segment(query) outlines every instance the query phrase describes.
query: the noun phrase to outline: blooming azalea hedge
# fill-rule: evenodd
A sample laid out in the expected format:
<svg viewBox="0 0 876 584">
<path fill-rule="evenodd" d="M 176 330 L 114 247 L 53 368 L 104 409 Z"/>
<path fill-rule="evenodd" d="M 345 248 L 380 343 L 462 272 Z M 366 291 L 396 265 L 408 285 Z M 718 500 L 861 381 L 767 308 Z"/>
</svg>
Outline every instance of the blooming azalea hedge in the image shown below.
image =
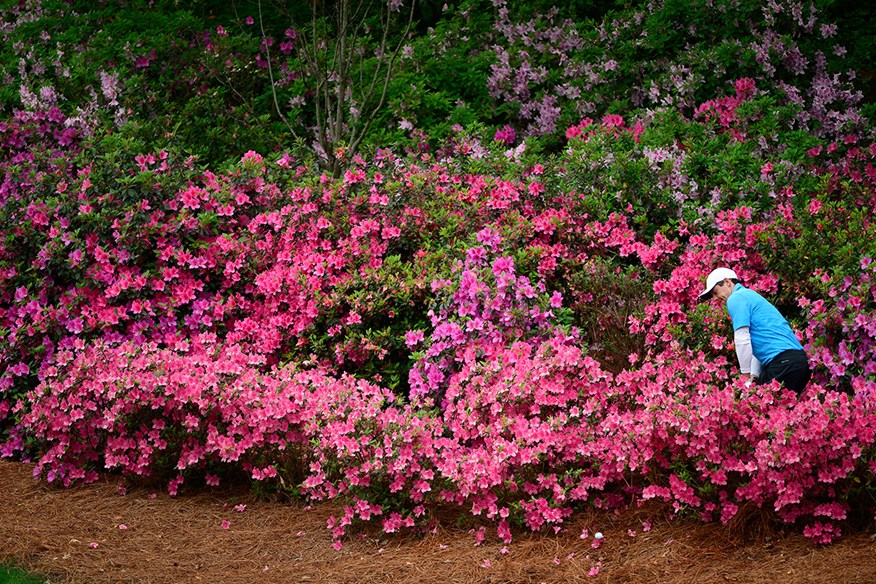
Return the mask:
<svg viewBox="0 0 876 584">
<path fill-rule="evenodd" d="M 752 177 L 751 206 L 699 194 L 720 178 L 710 171 L 680 181 L 686 166 L 660 162 L 728 134 L 710 121 L 675 121 L 690 143 L 661 143 L 663 126 L 608 117 L 572 127 L 567 150 L 550 166 L 505 152 L 503 143 L 479 142 L 482 155 L 463 149 L 478 137 L 461 138 L 459 154 L 444 161 L 405 159 L 384 151 L 333 181 L 286 156 L 271 161 L 249 152 L 231 172 L 215 174 L 167 151 L 110 164 L 60 163 L 50 143 L 61 135 L 4 126 L 4 136 L 31 144 L 36 181 L 16 181 L 25 165 L 6 165 L 3 265 L 3 406 L 6 456 L 34 456 L 37 474 L 66 484 L 110 470 L 165 480 L 174 494 L 187 480 L 214 484 L 243 472 L 256 481 L 275 481 L 313 499 L 342 499 L 350 505 L 330 526 L 339 540 L 354 522 L 378 520 L 386 532 L 423 524 L 437 506 L 453 505 L 493 526 L 505 541 L 516 523 L 532 529 L 557 528 L 583 503 L 609 508 L 655 498 L 707 520 L 730 521 L 744 504 L 761 505 L 823 543 L 840 534 L 844 520 L 874 511 L 867 505 L 876 419 L 872 398 L 876 369 L 871 221 L 874 148 L 846 147 L 798 161 L 772 158 L 772 167 L 805 164 L 814 175 L 776 189 L 763 168 Z M 695 303 L 704 273 L 717 264 L 735 265 L 745 282 L 786 307 L 809 351 L 817 375 L 799 398 L 775 385 L 747 388 L 737 380 L 728 323 L 722 307 Z M 857 238 L 845 262 L 827 266 L 818 251 L 825 228 Z M 598 360 L 601 336 L 625 337 L 636 350 L 621 363 Z M 775 247 L 794 243 L 815 258 L 802 276 L 782 271 L 786 259 L 808 260 Z M 638 185 L 643 201 L 593 195 L 621 181 Z M 631 303 L 629 320 L 601 330 L 592 321 L 615 313 L 615 302 Z M 653 213 L 667 218 L 662 225 L 640 219 Z M 588 168 L 603 168 L 602 176 L 588 180 Z M 687 195 L 664 197 L 669 188 Z"/>
<path fill-rule="evenodd" d="M 730 522 L 744 506 L 763 507 L 819 542 L 831 542 L 847 524 L 871 520 L 876 429 L 876 227 L 876 142 L 844 80 L 827 76 L 824 62 L 816 60 L 814 86 L 799 100 L 790 83 L 807 70 L 796 52 L 763 30 L 753 74 L 719 85 L 670 87 L 673 72 L 649 64 L 663 84 L 648 95 L 636 84 L 635 100 L 658 102 L 667 91 L 675 97 L 664 107 L 601 115 L 584 102 L 551 156 L 523 134 L 540 134 L 538 124 L 559 123 L 540 77 L 510 88 L 513 66 L 529 70 L 519 49 L 524 29 L 512 29 L 502 9 L 500 33 L 507 37 L 489 91 L 520 101 L 526 131 L 455 128 L 436 155 L 373 149 L 367 157 L 350 156 L 345 174 L 328 178 L 307 156 L 248 152 L 226 169 L 210 168 L 171 147 L 151 151 L 123 134 L 94 132 L 99 122 L 62 111 L 53 92 L 42 92 L 0 123 L 0 417 L 3 456 L 34 460 L 36 475 L 66 485 L 110 471 L 165 482 L 170 492 L 242 477 L 314 500 L 340 500 L 346 511 L 329 522 L 338 546 L 353 524 L 376 521 L 385 532 L 427 525 L 437 508 L 452 507 L 510 541 L 513 527 L 558 530 L 582 505 L 615 508 L 655 499 L 703 520 Z M 717 265 L 733 266 L 747 285 L 773 300 L 794 324 L 814 366 L 813 382 L 799 397 L 776 385 L 745 387 L 736 370 L 731 327 L 722 306 L 696 302 L 705 274 Z M 605 62 L 588 87 L 579 74 L 561 97 L 574 100 L 575 89 L 606 101 L 618 64 Z M 783 49 L 782 96 L 763 80 L 771 53 Z M 627 31 L 601 31 L 626 51 Z M 542 41 L 563 30 L 530 23 Z M 624 30 L 641 25 L 633 19 L 616 23 Z"/>
</svg>

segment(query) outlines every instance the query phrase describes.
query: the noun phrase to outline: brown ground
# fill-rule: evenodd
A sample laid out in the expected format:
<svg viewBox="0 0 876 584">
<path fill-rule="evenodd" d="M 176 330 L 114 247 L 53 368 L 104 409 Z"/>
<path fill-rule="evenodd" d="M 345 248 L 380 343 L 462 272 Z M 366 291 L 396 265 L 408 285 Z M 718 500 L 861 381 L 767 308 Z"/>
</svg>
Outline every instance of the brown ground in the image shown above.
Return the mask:
<svg viewBox="0 0 876 584">
<path fill-rule="evenodd" d="M 817 547 L 798 534 L 783 535 L 750 526 L 746 529 L 667 519 L 659 508 L 638 509 L 619 516 L 595 513 L 580 517 L 561 535 L 518 534 L 502 555 L 502 544 L 490 540 L 476 547 L 471 533 L 450 524 L 427 536 L 362 537 L 346 542 L 342 552 L 334 552 L 325 523 L 338 508 L 325 504 L 308 511 L 294 505 L 255 501 L 244 491 L 201 494 L 171 498 L 161 492 L 153 499 L 146 490 L 134 490 L 121 497 L 116 483 L 110 481 L 63 491 L 32 481 L 30 464 L 0 462 L 0 564 L 11 562 L 49 576 L 51 582 L 100 583 L 136 582 L 283 583 L 301 582 L 422 584 L 456 582 L 501 583 L 580 582 L 610 583 L 688 583 L 735 582 L 772 584 L 819 583 L 876 583 L 876 540 L 867 533 L 850 535 L 830 547 Z M 584 527 L 605 533 L 604 545 L 597 549 L 578 537 Z M 600 561 L 602 570 L 593 578 L 587 574 Z M 642 532 L 642 520 L 654 524 L 650 532 Z M 247 504 L 243 512 L 234 511 L 236 504 Z M 755 525 L 761 516 L 753 513 Z"/>
</svg>

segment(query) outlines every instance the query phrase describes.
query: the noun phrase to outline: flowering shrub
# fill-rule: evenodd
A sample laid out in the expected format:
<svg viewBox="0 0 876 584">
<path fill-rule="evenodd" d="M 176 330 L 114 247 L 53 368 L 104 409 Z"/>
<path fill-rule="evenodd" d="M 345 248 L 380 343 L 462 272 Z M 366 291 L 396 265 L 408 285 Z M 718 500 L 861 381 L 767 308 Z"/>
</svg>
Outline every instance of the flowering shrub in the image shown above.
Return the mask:
<svg viewBox="0 0 876 584">
<path fill-rule="evenodd" d="M 447 380 L 467 355 L 479 355 L 489 358 L 512 342 L 527 342 L 537 346 L 559 332 L 553 311 L 562 308 L 562 295 L 555 291 L 548 299 L 544 282 L 533 283 L 525 276 L 518 276 L 513 257 L 502 254 L 503 248 L 501 236 L 493 229 L 487 228 L 477 233 L 476 239 L 479 245 L 467 249 L 465 262 L 455 267 L 453 275 L 459 280 L 455 283 L 449 280 L 436 280 L 431 283 L 432 290 L 438 294 L 437 302 L 441 305 L 438 313 L 430 311 L 432 331 L 421 356 L 410 375 L 411 394 L 415 397 L 435 396 L 440 401 L 443 396 Z M 406 336 L 406 343 L 415 348 L 424 338 L 424 331 L 410 331 Z M 449 296 L 448 301 L 442 301 L 442 296 Z"/>
<path fill-rule="evenodd" d="M 92 345 L 76 355 L 66 350 L 56 358 L 57 366 L 45 372 L 45 381 L 27 398 L 32 407 L 22 418 L 21 429 L 42 436 L 49 448 L 33 471 L 68 485 L 75 479 L 93 480 L 99 470 L 116 469 L 129 476 L 176 475 L 169 483 L 173 495 L 186 477 L 198 472 L 209 484 L 218 484 L 223 465 L 243 468 L 255 481 L 277 477 L 278 468 L 290 472 L 306 464 L 300 448 L 311 440 L 313 428 L 324 415 L 349 423 L 344 410 L 373 416 L 388 395 L 386 390 L 349 378 L 334 379 L 316 370 L 296 372 L 287 368 L 264 371 L 265 356 L 246 352 L 236 345 L 217 346 L 215 335 L 197 335 L 174 350 L 159 349 L 153 344 Z"/>
<path fill-rule="evenodd" d="M 351 505 L 331 526 L 339 539 L 354 522 L 379 518 L 387 531 L 424 523 L 434 505 L 454 505 L 495 525 L 500 538 L 511 538 L 511 525 L 558 528 L 583 503 L 609 507 L 657 497 L 709 520 L 729 521 L 745 502 L 773 508 L 781 520 L 801 523 L 822 542 L 837 534 L 844 517 L 860 511 L 855 482 L 867 472 L 873 439 L 868 308 L 870 263 L 841 289 L 810 288 L 811 326 L 805 331 L 819 380 L 802 401 L 772 386 L 746 391 L 726 381 L 732 372 L 726 318 L 717 307 L 694 305 L 702 274 L 718 263 L 737 264 L 746 284 L 770 296 L 780 288 L 762 239 L 795 235 L 793 196 L 769 214 L 745 207 L 714 211 L 715 221 L 655 232 L 615 211 L 601 220 L 580 208 L 594 199 L 545 190 L 568 181 L 566 167 L 527 169 L 516 182 L 463 171 L 484 166 L 481 158 L 424 168 L 385 154 L 333 181 L 250 152 L 230 173 L 217 175 L 160 153 L 138 157 L 128 171 L 93 166 L 70 180 L 76 203 L 57 202 L 9 217 L 29 226 L 34 251 L 80 223 L 90 226 L 93 238 L 47 248 L 50 258 L 83 250 L 70 276 L 46 278 L 53 260 L 36 273 L 23 269 L 28 256 L 6 253 L 17 268 L 4 279 L 11 331 L 5 350 L 26 357 L 7 362 L 4 414 L 14 409 L 6 454 L 39 446 L 37 473 L 66 483 L 108 469 L 167 479 L 173 492 L 193 477 L 211 484 L 233 472 L 295 486 L 312 499 L 341 498 Z M 624 267 L 644 284 L 639 298 L 629 297 L 633 337 L 645 333 L 626 366 L 614 364 L 610 374 L 587 352 L 601 340 L 599 328 L 573 326 L 600 319 L 592 301 L 616 302 L 622 292 L 603 288 L 606 266 Z M 117 189 L 128 174 L 143 193 L 116 207 L 90 193 Z M 109 229 L 89 220 L 88 204 L 114 220 Z M 608 125 L 591 133 L 585 144 L 623 130 Z M 39 325 L 47 351 L 24 341 Z M 858 394 L 855 402 L 833 390 L 852 387 Z M 567 154 L 578 161 L 589 151 L 572 147 Z M 288 361 L 306 364 L 306 371 L 282 365 Z M 34 373 L 39 385 L 23 395 Z"/>
<path fill-rule="evenodd" d="M 845 55 L 845 48 L 834 40 L 837 24 L 822 22 L 816 8 L 796 1 L 739 3 L 681 2 L 666 0 L 632 8 L 588 28 L 569 19 L 560 19 L 557 10 L 545 12 L 526 22 L 514 22 L 506 2 L 501 2 L 496 27 L 504 42 L 493 44 L 496 60 L 487 83 L 493 97 L 515 104 L 522 123 L 530 134 L 551 133 L 587 115 L 600 116 L 620 110 L 641 109 L 648 111 L 671 109 L 690 114 L 725 88 L 725 82 L 748 76 L 762 87 L 770 86 L 774 98 L 798 109 L 790 123 L 793 127 L 835 138 L 863 129 L 859 107 L 861 96 L 843 75 L 831 73 L 830 63 Z"/>
<path fill-rule="evenodd" d="M 156 81 L 171 79 L 172 111 L 190 111 L 202 99 L 229 113 L 205 79 L 225 78 L 247 104 L 264 97 L 268 48 L 274 45 L 287 98 L 300 91 L 291 67 L 293 34 L 261 41 L 218 28 L 168 47 L 128 44 L 121 66 L 52 85 L 40 76 L 65 78 L 65 55 L 49 54 L 66 8 L 7 9 L 0 31 L 21 63 L 18 104 L 0 123 L 0 422 L 3 455 L 36 460 L 36 474 L 66 485 L 110 471 L 165 481 L 169 490 L 243 476 L 316 500 L 339 500 L 345 512 L 328 523 L 338 547 L 354 523 L 377 521 L 385 532 L 427 525 L 439 506 L 458 509 L 507 542 L 514 527 L 558 530 L 583 505 L 612 509 L 654 498 L 703 520 L 728 522 L 746 505 L 762 506 L 822 544 L 840 535 L 845 522 L 872 514 L 876 368 L 874 195 L 876 147 L 849 78 L 832 74 L 821 43 L 835 32 L 795 2 L 748 3 L 733 8 L 740 20 L 706 18 L 707 3 L 693 3 L 687 31 L 671 18 L 680 5 L 669 1 L 619 13 L 589 32 L 554 10 L 522 18 L 499 1 L 494 12 L 453 9 L 457 30 L 445 23 L 404 50 L 401 74 L 416 81 L 416 51 L 454 52 L 450 38 L 492 26 L 488 53 L 471 36 L 462 45 L 481 66 L 493 53 L 489 82 L 467 94 L 507 102 L 464 128 L 442 118 L 440 147 L 432 150 L 418 105 L 395 101 L 385 116 L 407 116 L 376 134 L 399 140 L 364 157 L 337 150 L 345 170 L 330 178 L 305 152 L 228 154 L 273 122 L 241 121 L 214 161 L 181 154 L 190 143 L 163 126 L 156 141 L 144 138 L 168 119 Z M 737 381 L 730 323 L 722 306 L 697 302 L 704 274 L 719 265 L 733 266 L 747 286 L 776 301 L 808 349 L 814 380 L 799 398 L 775 384 L 748 388 Z M 690 51 L 671 59 L 638 58 L 653 45 L 690 37 Z M 51 23 L 33 51 L 12 39 L 44 21 Z M 82 53 L 106 51 L 100 31 L 90 29 Z M 79 104 L 69 97 L 91 82 L 101 87 Z"/>
<path fill-rule="evenodd" d="M 862 400 L 868 399 L 876 386 L 876 351 L 876 315 L 873 304 L 876 299 L 873 261 L 869 256 L 861 259 L 861 272 L 853 276 L 845 276 L 839 285 L 829 288 L 826 299 L 811 300 L 803 296 L 800 302 L 810 322 L 804 333 L 813 360 L 823 378 L 852 392 Z"/>
</svg>

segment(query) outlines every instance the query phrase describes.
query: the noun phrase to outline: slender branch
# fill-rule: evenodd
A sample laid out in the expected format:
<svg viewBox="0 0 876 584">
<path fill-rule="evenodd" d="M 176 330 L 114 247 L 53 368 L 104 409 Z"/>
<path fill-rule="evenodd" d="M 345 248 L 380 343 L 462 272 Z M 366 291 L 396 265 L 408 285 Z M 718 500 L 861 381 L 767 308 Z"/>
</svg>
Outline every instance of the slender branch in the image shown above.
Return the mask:
<svg viewBox="0 0 876 584">
<path fill-rule="evenodd" d="M 303 43 L 306 48 L 312 45 L 313 54 L 310 54 L 307 48 L 304 49 L 307 62 L 307 68 L 317 82 L 314 94 L 314 105 L 315 109 L 317 141 L 321 148 L 328 153 L 328 142 L 324 132 L 325 126 L 323 119 L 323 108 L 330 110 L 328 103 L 323 102 L 328 99 L 326 87 L 328 74 L 328 68 L 323 68 L 320 57 L 318 25 L 318 15 L 315 5 L 311 11 L 311 38 Z"/>
<path fill-rule="evenodd" d="M 270 45 L 267 39 L 263 22 L 262 9 L 262 1 L 258 0 L 258 14 L 262 40 L 265 44 L 265 48 L 268 66 L 269 79 L 271 87 L 272 98 L 275 109 L 280 118 L 292 134 L 293 138 L 298 139 L 299 137 L 295 130 L 288 122 L 279 105 L 275 83 L 272 68 L 272 63 L 270 51 Z"/>
<path fill-rule="evenodd" d="M 349 51 L 348 38 L 350 0 L 341 0 L 340 23 L 338 34 L 338 39 L 339 47 L 335 56 L 337 64 L 336 73 L 338 77 L 336 89 L 337 93 L 335 107 L 336 112 L 334 121 L 333 136 L 335 143 L 341 135 L 345 118 L 343 109 L 346 98 L 346 92 L 349 82 L 347 73 L 349 65 L 348 52 Z"/>
<path fill-rule="evenodd" d="M 323 152 L 319 159 L 320 166 L 336 175 L 359 149 L 369 130 L 386 104 L 390 85 L 402 49 L 409 36 L 414 21 L 415 5 L 412 1 L 397 44 L 390 46 L 395 18 L 384 0 L 336 0 L 330 5 L 331 15 L 325 10 L 326 5 L 318 0 L 310 0 L 310 27 L 302 27 L 301 41 L 295 45 L 303 75 L 313 91 L 314 137 L 318 146 Z M 382 28 L 373 40 L 368 27 L 369 15 L 376 9 L 376 26 Z M 347 157 L 337 157 L 338 147 L 343 144 L 347 147 Z M 273 65 L 268 51 L 268 67 L 274 91 Z M 373 57 L 365 47 L 374 47 L 377 53 Z M 279 101 L 274 93 L 274 107 L 279 110 Z M 262 22 L 261 3 L 259 5 L 260 26 Z M 354 103 L 358 111 L 353 115 Z"/>
<path fill-rule="evenodd" d="M 352 151 L 356 151 L 370 128 L 371 125 L 379 112 L 385 105 L 389 85 L 397 58 L 403 47 L 412 27 L 415 7 L 415 2 L 412 2 L 408 19 L 405 29 L 389 61 L 384 78 L 380 99 L 366 118 L 364 124 L 361 128 L 358 137 L 354 137 L 351 141 L 350 147 Z M 384 44 L 388 37 L 386 31 L 389 27 L 384 25 Z"/>
</svg>

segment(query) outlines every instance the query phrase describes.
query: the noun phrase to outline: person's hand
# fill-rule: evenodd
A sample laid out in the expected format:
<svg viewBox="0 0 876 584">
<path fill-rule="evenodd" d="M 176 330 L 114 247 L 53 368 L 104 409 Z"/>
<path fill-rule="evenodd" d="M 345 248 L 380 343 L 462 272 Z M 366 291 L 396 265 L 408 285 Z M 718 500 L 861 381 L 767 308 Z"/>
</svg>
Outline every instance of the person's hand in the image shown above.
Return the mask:
<svg viewBox="0 0 876 584">
<path fill-rule="evenodd" d="M 750 386 L 756 382 L 756 377 L 752 375 L 745 373 L 741 373 L 740 376 L 744 382 L 746 388 L 750 387 Z"/>
</svg>

